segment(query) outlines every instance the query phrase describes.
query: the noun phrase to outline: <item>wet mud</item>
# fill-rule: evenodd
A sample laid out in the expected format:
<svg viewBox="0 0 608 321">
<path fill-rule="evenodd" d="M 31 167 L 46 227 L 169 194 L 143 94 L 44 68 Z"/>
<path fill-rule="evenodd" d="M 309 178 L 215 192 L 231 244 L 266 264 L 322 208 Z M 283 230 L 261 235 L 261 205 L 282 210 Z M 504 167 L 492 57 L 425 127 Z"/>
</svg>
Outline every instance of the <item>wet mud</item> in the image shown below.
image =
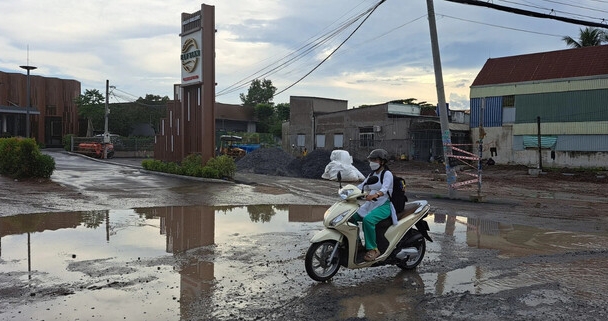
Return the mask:
<svg viewBox="0 0 608 321">
<path fill-rule="evenodd" d="M 313 282 L 304 271 L 304 257 L 311 237 L 322 228 L 323 211 L 335 202 L 336 182 L 238 173 L 235 182 L 208 182 L 151 174 L 133 165 L 120 165 L 88 160 L 63 153 L 53 153 L 58 167 L 50 182 L 15 182 L 0 176 L 0 320 L 399 320 L 608 320 L 604 294 L 608 289 L 604 271 L 608 263 L 608 205 L 602 183 L 582 181 L 561 183 L 553 178 L 537 181 L 517 171 L 503 173 L 488 171 L 485 203 L 466 202 L 467 190 L 460 199 L 445 199 L 445 183 L 421 171 L 395 167 L 400 175 L 408 178 L 408 195 L 411 200 L 427 199 L 434 213 L 428 217 L 434 242 L 428 243 L 426 257 L 414 272 L 391 266 L 354 270 L 342 268 L 329 283 Z"/>
<path fill-rule="evenodd" d="M 434 242 L 427 245 L 427 256 L 416 271 L 404 271 L 392 266 L 355 270 L 341 269 L 330 283 L 319 283 L 309 280 L 302 264 L 309 238 L 322 227 L 321 220 L 327 206 L 293 205 L 256 205 L 252 206 L 178 206 L 84 212 L 47 213 L 0 217 L 2 229 L 0 271 L 1 298 L 0 313 L 4 319 L 60 320 L 69 319 L 180 320 L 339 320 L 354 319 L 377 320 L 443 320 L 447 319 L 470 320 L 472 316 L 483 316 L 487 319 L 506 313 L 500 309 L 519 307 L 512 316 L 537 315 L 539 311 L 550 319 L 581 305 L 605 314 L 601 294 L 608 286 L 608 281 L 602 277 L 608 262 L 608 235 L 601 233 L 580 234 L 462 217 L 433 214 L 428 217 Z M 456 313 L 464 308 L 459 302 L 476 305 L 479 310 Z"/>
</svg>

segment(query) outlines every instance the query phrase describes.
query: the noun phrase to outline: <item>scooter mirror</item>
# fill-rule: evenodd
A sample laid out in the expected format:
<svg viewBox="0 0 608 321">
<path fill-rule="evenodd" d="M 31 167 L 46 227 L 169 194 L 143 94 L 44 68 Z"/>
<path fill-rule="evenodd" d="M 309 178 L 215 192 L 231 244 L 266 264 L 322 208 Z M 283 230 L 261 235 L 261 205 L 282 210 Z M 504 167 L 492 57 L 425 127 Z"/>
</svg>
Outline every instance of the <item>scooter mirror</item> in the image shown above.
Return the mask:
<svg viewBox="0 0 608 321">
<path fill-rule="evenodd" d="M 365 185 L 369 185 L 376 184 L 379 180 L 380 179 L 376 176 L 372 176 L 368 178 Z"/>
<path fill-rule="evenodd" d="M 342 188 L 341 182 L 342 178 L 341 171 L 338 171 L 337 175 L 337 179 L 339 183 L 340 188 Z"/>
</svg>

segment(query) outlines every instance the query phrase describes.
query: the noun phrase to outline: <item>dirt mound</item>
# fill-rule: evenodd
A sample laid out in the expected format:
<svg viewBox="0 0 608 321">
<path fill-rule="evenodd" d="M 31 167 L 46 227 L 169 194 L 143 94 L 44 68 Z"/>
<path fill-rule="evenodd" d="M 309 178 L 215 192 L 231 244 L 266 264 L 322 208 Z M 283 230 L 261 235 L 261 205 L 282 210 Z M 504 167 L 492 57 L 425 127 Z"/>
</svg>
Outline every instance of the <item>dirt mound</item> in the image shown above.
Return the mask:
<svg viewBox="0 0 608 321">
<path fill-rule="evenodd" d="M 236 162 L 237 171 L 248 172 L 259 174 L 281 176 L 298 176 L 298 173 L 291 173 L 287 166 L 296 158 L 279 148 L 260 148 L 251 152 Z"/>
<path fill-rule="evenodd" d="M 237 162 L 237 171 L 246 172 L 250 172 L 259 174 L 320 179 L 330 161 L 331 151 L 322 149 L 318 149 L 311 152 L 306 156 L 297 158 L 279 148 L 265 148 L 263 149 L 258 149 L 248 154 Z M 364 174 L 369 173 L 370 169 L 367 161 L 354 160 L 353 165 Z"/>
<path fill-rule="evenodd" d="M 331 151 L 320 149 L 318 149 L 311 152 L 306 156 L 301 158 L 296 158 L 289 164 L 288 169 L 299 177 L 308 178 L 316 178 L 320 179 L 325 170 L 325 168 L 330 161 Z"/>
</svg>

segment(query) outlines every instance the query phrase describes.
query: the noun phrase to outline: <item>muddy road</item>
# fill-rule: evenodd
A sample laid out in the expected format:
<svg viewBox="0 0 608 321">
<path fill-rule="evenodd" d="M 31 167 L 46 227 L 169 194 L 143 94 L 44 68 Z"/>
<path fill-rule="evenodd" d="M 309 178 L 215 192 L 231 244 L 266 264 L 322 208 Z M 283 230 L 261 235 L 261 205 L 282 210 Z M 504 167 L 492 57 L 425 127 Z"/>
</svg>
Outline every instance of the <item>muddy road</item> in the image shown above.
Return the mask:
<svg viewBox="0 0 608 321">
<path fill-rule="evenodd" d="M 603 294 L 608 291 L 608 220 L 607 185 L 601 178 L 581 179 L 574 175 L 531 177 L 521 169 L 489 169 L 484 172 L 484 203 L 468 202 L 469 191 L 459 192 L 456 199 L 445 198 L 445 183 L 433 167 L 394 163 L 394 171 L 408 178 L 409 199 L 428 199 L 434 213 L 427 218 L 434 243 L 427 243 L 427 255 L 416 271 L 404 271 L 391 266 L 357 270 L 341 269 L 331 282 L 321 284 L 308 279 L 303 262 L 309 238 L 322 227 L 322 212 L 335 201 L 336 182 L 236 173 L 237 183 L 179 178 L 140 171 L 137 161 L 125 160 L 96 161 L 60 152 L 47 151 L 58 163 L 51 182 L 17 182 L 0 176 L 0 320 L 438 320 L 608 320 L 608 308 Z"/>
</svg>

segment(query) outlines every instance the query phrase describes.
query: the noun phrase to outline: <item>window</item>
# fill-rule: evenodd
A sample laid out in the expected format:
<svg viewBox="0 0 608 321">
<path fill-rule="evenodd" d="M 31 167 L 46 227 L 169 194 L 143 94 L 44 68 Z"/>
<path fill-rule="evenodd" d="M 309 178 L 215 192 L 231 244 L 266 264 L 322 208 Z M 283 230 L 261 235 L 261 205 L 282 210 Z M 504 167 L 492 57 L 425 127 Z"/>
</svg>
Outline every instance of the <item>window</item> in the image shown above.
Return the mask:
<svg viewBox="0 0 608 321">
<path fill-rule="evenodd" d="M 374 145 L 374 136 L 373 127 L 369 126 L 371 127 L 363 127 L 359 128 L 359 133 L 360 131 L 359 137 L 360 143 L 360 147 L 373 147 Z"/>
<path fill-rule="evenodd" d="M 514 107 L 515 105 L 515 100 L 514 95 L 511 95 L 507 96 L 502 96 L 502 106 L 505 107 Z"/>
<path fill-rule="evenodd" d="M 323 148 L 325 147 L 325 135 L 323 134 L 317 134 L 316 137 L 316 147 Z"/>
<path fill-rule="evenodd" d="M 57 114 L 57 109 L 56 105 L 47 105 L 46 110 L 46 116 L 56 116 Z"/>
<path fill-rule="evenodd" d="M 342 148 L 344 147 L 343 140 L 343 134 L 334 134 L 334 148 Z"/>
<path fill-rule="evenodd" d="M 305 145 L 305 135 L 303 134 L 298 134 L 297 137 L 297 146 L 300 147 L 304 147 Z"/>
</svg>

